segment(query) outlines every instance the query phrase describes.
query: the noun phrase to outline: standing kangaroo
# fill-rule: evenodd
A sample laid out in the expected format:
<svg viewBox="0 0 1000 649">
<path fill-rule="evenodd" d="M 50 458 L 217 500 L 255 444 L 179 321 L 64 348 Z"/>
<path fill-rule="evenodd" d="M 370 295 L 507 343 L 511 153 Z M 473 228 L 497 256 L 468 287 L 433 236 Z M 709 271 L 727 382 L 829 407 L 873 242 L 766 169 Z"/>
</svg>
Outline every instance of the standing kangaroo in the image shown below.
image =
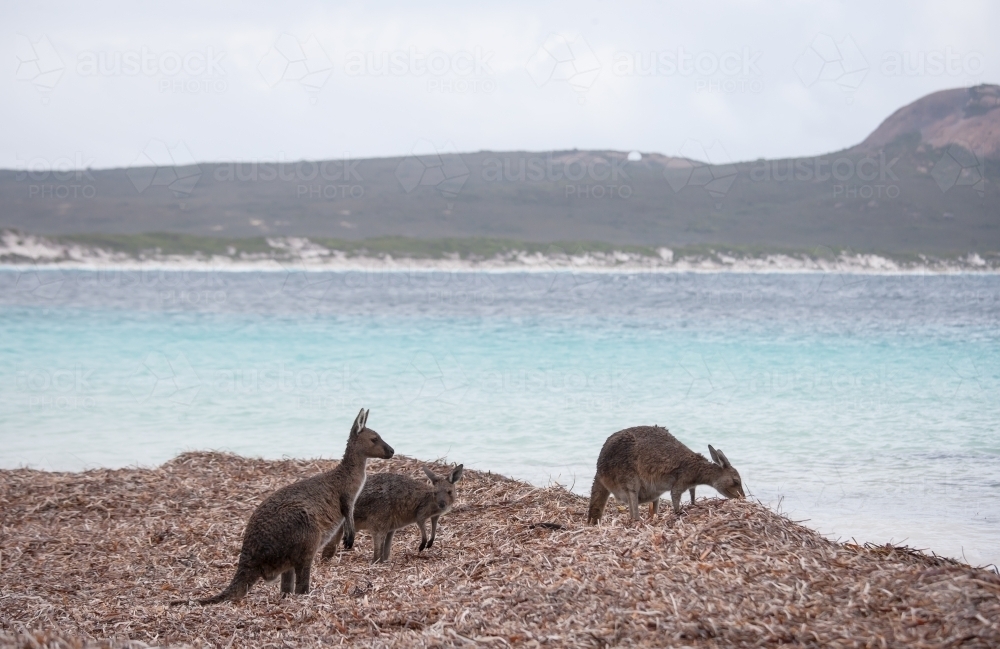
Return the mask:
<svg viewBox="0 0 1000 649">
<path fill-rule="evenodd" d="M 346 547 L 352 547 L 355 536 L 353 513 L 355 502 L 366 480 L 366 463 L 369 458 L 391 458 L 395 451 L 384 442 L 378 433 L 366 427 L 368 411 L 362 409 L 355 420 L 350 432 L 343 459 L 334 469 L 283 487 L 266 498 L 251 515 L 245 530 L 236 573 L 228 587 L 216 596 L 197 601 L 202 605 L 242 599 L 259 579 L 270 581 L 280 576 L 283 596 L 292 593 L 303 594 L 308 593 L 311 565 L 316 552 L 333 533 L 343 534 Z M 182 604 L 188 600 L 177 600 L 170 604 Z"/>
<path fill-rule="evenodd" d="M 722 452 L 709 445 L 712 461 L 690 450 L 664 428 L 657 426 L 640 426 L 622 430 L 611 435 L 602 448 L 597 463 L 597 470 L 593 484 L 588 514 L 588 524 L 597 524 L 604 511 L 609 495 L 613 493 L 617 501 L 628 504 L 631 520 L 639 520 L 638 504 L 651 503 L 650 516 L 656 516 L 660 495 L 669 490 L 674 511 L 679 515 L 681 495 L 689 490 L 693 504 L 696 485 L 710 485 L 727 498 L 744 498 L 740 475 Z"/>
<path fill-rule="evenodd" d="M 439 517 L 450 510 L 456 498 L 455 484 L 462 478 L 463 465 L 458 465 L 445 477 L 438 476 L 425 467 L 424 472 L 432 486 L 402 475 L 384 473 L 372 475 L 359 496 L 355 509 L 355 525 L 357 529 L 367 529 L 372 533 L 374 544 L 373 562 L 385 562 L 389 560 L 394 532 L 411 524 L 417 523 L 421 533 L 420 551 L 433 545 Z M 336 551 L 341 534 L 339 530 L 325 547 L 322 554 L 324 559 L 331 557 Z M 428 539 L 424 525 L 429 518 L 431 523 L 431 533 Z"/>
</svg>

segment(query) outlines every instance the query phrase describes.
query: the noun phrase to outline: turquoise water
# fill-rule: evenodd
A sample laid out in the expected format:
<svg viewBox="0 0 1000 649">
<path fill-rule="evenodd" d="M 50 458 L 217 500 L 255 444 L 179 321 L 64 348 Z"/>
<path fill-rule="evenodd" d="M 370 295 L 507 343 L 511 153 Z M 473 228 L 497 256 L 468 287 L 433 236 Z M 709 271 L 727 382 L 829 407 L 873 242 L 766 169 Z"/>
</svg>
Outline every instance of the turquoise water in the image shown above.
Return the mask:
<svg viewBox="0 0 1000 649">
<path fill-rule="evenodd" d="M 901 542 L 981 564 L 1000 561 L 1000 276 L 912 276 L 416 272 L 254 273 L 0 270 L 0 466 L 61 470 L 160 463 L 185 450 L 218 449 L 268 457 L 339 457 L 356 410 L 371 408 L 369 425 L 405 456 L 446 459 L 544 484 L 555 481 L 587 494 L 599 448 L 609 433 L 634 424 L 661 424 L 700 453 L 711 443 L 727 452 L 753 496 L 834 537 Z"/>
</svg>

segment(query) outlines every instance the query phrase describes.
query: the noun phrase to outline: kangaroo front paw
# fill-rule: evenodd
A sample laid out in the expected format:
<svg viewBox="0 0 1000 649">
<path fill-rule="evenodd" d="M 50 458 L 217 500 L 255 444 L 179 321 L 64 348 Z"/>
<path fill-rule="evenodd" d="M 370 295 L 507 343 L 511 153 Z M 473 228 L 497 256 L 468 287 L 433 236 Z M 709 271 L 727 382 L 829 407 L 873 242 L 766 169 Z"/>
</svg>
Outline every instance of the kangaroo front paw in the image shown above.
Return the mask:
<svg viewBox="0 0 1000 649">
<path fill-rule="evenodd" d="M 433 538 L 429 540 L 426 545 L 426 548 L 429 549 L 433 546 L 434 540 Z"/>
<path fill-rule="evenodd" d="M 426 548 L 429 547 L 428 543 L 424 541 L 423 540 L 420 544 L 418 552 L 422 551 Z"/>
<path fill-rule="evenodd" d="M 352 549 L 355 539 L 354 533 L 348 533 L 350 534 L 345 534 L 344 539 L 344 545 L 345 549 Z"/>
</svg>

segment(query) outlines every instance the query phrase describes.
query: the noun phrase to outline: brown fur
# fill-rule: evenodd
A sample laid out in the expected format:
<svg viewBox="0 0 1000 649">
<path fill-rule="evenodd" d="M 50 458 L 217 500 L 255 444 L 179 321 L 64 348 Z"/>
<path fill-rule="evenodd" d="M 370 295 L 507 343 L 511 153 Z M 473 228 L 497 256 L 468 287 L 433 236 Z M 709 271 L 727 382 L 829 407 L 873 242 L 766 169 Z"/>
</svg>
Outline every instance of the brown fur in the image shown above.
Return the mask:
<svg viewBox="0 0 1000 649">
<path fill-rule="evenodd" d="M 438 476 L 425 467 L 424 471 L 431 482 L 431 486 L 406 476 L 386 473 L 372 475 L 359 496 L 355 509 L 355 524 L 357 529 L 365 529 L 371 532 L 374 544 L 373 562 L 384 562 L 389 560 L 394 531 L 415 523 L 420 528 L 421 540 L 418 552 L 433 546 L 439 517 L 450 510 L 456 498 L 455 484 L 462 478 L 463 465 L 457 465 L 447 477 Z M 331 557 L 336 551 L 340 536 L 339 531 L 325 547 L 322 555 L 324 559 Z M 432 532 L 427 536 L 425 524 L 429 518 Z"/>
<path fill-rule="evenodd" d="M 366 463 L 369 458 L 391 458 L 395 451 L 381 439 L 378 433 L 366 427 L 368 412 L 362 409 L 352 426 L 343 459 L 334 469 L 281 488 L 266 498 L 251 515 L 245 530 L 236 573 L 228 587 L 216 596 L 198 600 L 200 604 L 212 604 L 228 600 L 239 601 L 260 578 L 269 581 L 280 577 L 283 596 L 291 593 L 304 594 L 308 592 L 311 566 L 316 551 L 334 532 L 344 536 L 345 546 L 352 547 L 355 535 L 353 513 L 355 502 L 364 485 L 366 477 Z M 185 603 L 189 600 L 178 600 L 171 604 Z"/>
<path fill-rule="evenodd" d="M 664 428 L 656 426 L 639 426 L 616 432 L 607 439 L 599 455 L 588 514 L 588 524 L 596 524 L 602 515 L 609 496 L 613 494 L 618 501 L 628 504 L 632 521 L 639 520 L 638 504 L 650 502 L 650 518 L 657 513 L 659 498 L 665 491 L 670 491 L 674 511 L 679 515 L 681 496 L 689 490 L 693 504 L 695 485 L 710 485 L 727 498 L 744 497 L 740 475 L 722 452 L 708 445 L 713 462 L 690 450 Z"/>
</svg>

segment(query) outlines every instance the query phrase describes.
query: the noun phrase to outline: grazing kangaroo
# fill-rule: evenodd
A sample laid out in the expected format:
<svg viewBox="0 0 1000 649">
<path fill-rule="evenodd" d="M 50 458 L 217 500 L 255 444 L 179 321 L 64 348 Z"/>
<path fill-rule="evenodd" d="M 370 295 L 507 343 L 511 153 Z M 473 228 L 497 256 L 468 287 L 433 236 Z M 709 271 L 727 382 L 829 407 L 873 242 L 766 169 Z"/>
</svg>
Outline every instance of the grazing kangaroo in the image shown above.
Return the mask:
<svg viewBox="0 0 1000 649">
<path fill-rule="evenodd" d="M 355 525 L 357 529 L 367 529 L 372 533 L 374 544 L 373 562 L 385 562 L 389 560 L 394 532 L 411 524 L 417 524 L 421 532 L 420 551 L 433 545 L 439 517 L 450 510 L 456 498 L 455 484 L 462 478 L 463 465 L 457 465 L 448 476 L 438 476 L 425 467 L 423 471 L 432 484 L 427 484 L 402 475 L 384 473 L 371 475 L 359 497 L 355 507 Z M 324 559 L 332 557 L 336 550 L 342 533 L 338 531 L 325 547 L 322 554 Z M 426 535 L 425 524 L 429 518 L 431 523 L 430 538 Z"/>
<path fill-rule="evenodd" d="M 614 494 L 616 500 L 628 504 L 632 521 L 639 520 L 638 504 L 650 502 L 650 518 L 657 513 L 660 494 L 670 490 L 674 512 L 680 514 L 680 500 L 685 491 L 689 491 L 693 504 L 695 485 L 710 485 L 727 498 L 744 497 L 740 475 L 722 452 L 709 445 L 712 462 L 689 449 L 664 428 L 657 426 L 640 426 L 622 430 L 611 435 L 606 441 L 599 455 L 588 513 L 588 524 L 597 524 L 602 515 L 610 494 Z"/>
<path fill-rule="evenodd" d="M 353 423 L 343 458 L 334 469 L 283 487 L 266 498 L 251 515 L 246 527 L 236 573 L 228 587 L 216 596 L 198 600 L 202 605 L 242 599 L 259 579 L 270 581 L 280 576 L 283 596 L 291 593 L 304 594 L 308 592 L 311 565 L 316 552 L 333 533 L 343 534 L 346 547 L 352 547 L 355 536 L 353 513 L 355 502 L 366 480 L 366 463 L 369 458 L 391 458 L 395 451 L 381 439 L 378 433 L 366 427 L 368 411 L 362 409 Z M 188 600 L 177 600 L 170 604 L 182 604 Z"/>
</svg>

